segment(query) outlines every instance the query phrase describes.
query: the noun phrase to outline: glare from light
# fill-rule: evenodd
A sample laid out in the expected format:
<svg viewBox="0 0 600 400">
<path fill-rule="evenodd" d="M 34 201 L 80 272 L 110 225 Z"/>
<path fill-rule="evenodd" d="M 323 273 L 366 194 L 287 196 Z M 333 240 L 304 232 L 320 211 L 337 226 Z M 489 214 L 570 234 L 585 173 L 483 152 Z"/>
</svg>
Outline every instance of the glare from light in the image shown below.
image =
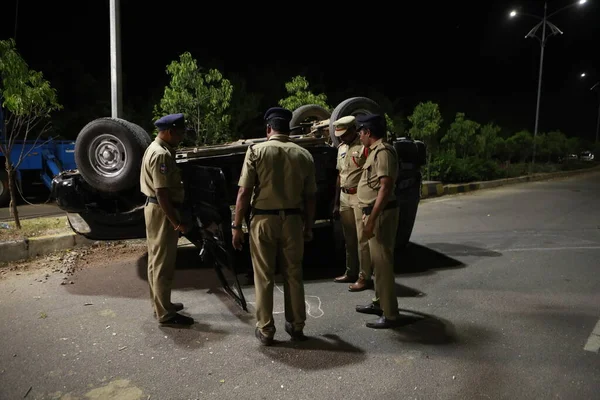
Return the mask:
<svg viewBox="0 0 600 400">
<path fill-rule="evenodd" d="M 581 73 L 581 78 L 584 78 L 586 75 L 586 73 Z"/>
<path fill-rule="evenodd" d="M 579 3 L 581 5 L 585 4 L 587 1 L 588 0 L 580 0 Z"/>
<path fill-rule="evenodd" d="M 517 13 L 514 9 L 513 11 L 511 11 L 509 15 L 511 16 L 509 17 L 514 17 L 518 14 Z"/>
</svg>

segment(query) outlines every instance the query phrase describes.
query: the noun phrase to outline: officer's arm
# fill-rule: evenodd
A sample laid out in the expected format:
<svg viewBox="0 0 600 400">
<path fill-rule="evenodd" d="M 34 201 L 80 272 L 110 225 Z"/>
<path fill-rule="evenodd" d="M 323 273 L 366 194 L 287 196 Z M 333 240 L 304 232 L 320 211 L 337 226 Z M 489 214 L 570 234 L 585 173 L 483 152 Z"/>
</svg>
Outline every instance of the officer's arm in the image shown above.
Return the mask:
<svg viewBox="0 0 600 400">
<path fill-rule="evenodd" d="M 238 193 L 236 201 L 234 221 L 233 225 L 240 226 L 242 223 L 244 217 L 247 213 L 250 203 L 252 192 L 252 188 L 240 187 Z"/>
<path fill-rule="evenodd" d="M 160 206 L 175 229 L 177 228 L 180 222 L 177 217 L 175 210 L 169 197 L 169 188 L 157 188 L 155 190 L 157 199 Z"/>
<path fill-rule="evenodd" d="M 373 209 L 369 218 L 371 218 L 374 222 L 386 205 L 394 187 L 394 182 L 392 178 L 388 176 L 384 176 L 380 178 L 380 183 L 381 185 L 379 190 L 377 196 Z"/>
<path fill-rule="evenodd" d="M 236 203 L 233 225 L 237 226 L 241 226 L 243 220 L 247 213 L 248 209 L 250 206 L 251 197 L 256 180 L 256 164 L 257 156 L 251 144 L 247 150 L 238 183 L 239 188 Z"/>
<path fill-rule="evenodd" d="M 334 203 L 339 209 L 340 203 L 340 198 L 341 186 L 339 173 L 338 173 L 336 181 L 335 199 L 335 203 Z"/>
</svg>

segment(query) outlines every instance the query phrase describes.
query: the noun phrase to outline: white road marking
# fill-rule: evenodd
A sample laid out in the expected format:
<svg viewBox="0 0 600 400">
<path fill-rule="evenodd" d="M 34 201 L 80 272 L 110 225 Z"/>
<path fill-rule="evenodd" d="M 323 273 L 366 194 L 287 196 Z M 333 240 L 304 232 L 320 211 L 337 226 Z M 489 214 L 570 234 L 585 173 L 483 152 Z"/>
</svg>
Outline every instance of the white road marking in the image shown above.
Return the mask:
<svg viewBox="0 0 600 400">
<path fill-rule="evenodd" d="M 543 247 L 521 248 L 505 249 L 493 250 L 500 252 L 511 252 L 534 251 L 552 251 L 575 250 L 600 250 L 600 246 L 566 246 L 562 247 Z"/>
<path fill-rule="evenodd" d="M 595 327 L 589 337 L 584 347 L 584 350 L 587 351 L 598 353 L 600 348 L 600 319 L 595 326 Z"/>
<path fill-rule="evenodd" d="M 321 299 L 317 296 L 305 295 L 305 299 L 308 298 L 312 298 L 316 299 L 316 303 L 313 307 L 309 301 L 305 300 L 306 306 L 306 311 L 309 316 L 315 318 L 321 318 L 325 314 L 321 307 L 322 307 L 322 303 Z M 284 292 L 279 286 L 275 285 L 276 289 L 283 294 Z M 282 314 L 286 311 L 275 311 L 274 309 L 273 314 Z M 257 303 L 249 301 L 246 303 L 254 305 Z"/>
</svg>

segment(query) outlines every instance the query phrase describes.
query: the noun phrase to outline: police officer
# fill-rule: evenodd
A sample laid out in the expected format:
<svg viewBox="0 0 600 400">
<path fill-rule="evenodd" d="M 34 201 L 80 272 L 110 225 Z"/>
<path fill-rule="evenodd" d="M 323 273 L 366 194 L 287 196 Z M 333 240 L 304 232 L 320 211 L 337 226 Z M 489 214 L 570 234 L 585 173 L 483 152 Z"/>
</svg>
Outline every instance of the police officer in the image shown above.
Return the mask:
<svg viewBox="0 0 600 400">
<path fill-rule="evenodd" d="M 361 142 L 368 150 L 368 156 L 363 168 L 357 191 L 359 204 L 362 209 L 364 226 L 361 240 L 368 241 L 375 277 L 375 286 L 376 296 L 373 302 L 365 306 L 357 306 L 355 311 L 381 316 L 375 321 L 366 323 L 366 327 L 383 329 L 398 326 L 399 321 L 398 302 L 395 292 L 394 253 L 399 214 L 395 193 L 395 184 L 398 174 L 398 158 L 394 147 L 385 141 L 386 133 L 386 123 L 383 116 L 375 114 L 357 116 L 356 120 Z"/>
<path fill-rule="evenodd" d="M 335 134 L 342 142 L 338 149 L 337 165 L 338 175 L 336 185 L 336 194 L 333 214 L 340 219 L 345 240 L 346 256 L 346 271 L 342 276 L 336 277 L 333 281 L 342 283 L 355 282 L 349 286 L 349 291 L 360 291 L 373 287 L 371 260 L 368 242 L 364 241 L 359 242 L 358 238 L 362 236 L 362 211 L 358 204 L 357 189 L 366 157 L 363 146 L 357 133 L 354 116 L 345 116 L 334 122 Z"/>
<path fill-rule="evenodd" d="M 292 112 L 283 108 L 275 107 L 269 109 L 265 114 L 267 141 L 249 146 L 247 151 L 238 184 L 240 186 L 237 197 L 234 221 L 232 225 L 232 244 L 235 249 L 241 250 L 244 239 L 241 224 L 249 206 L 252 207 L 249 231 L 251 260 L 253 264 L 256 299 L 256 321 L 255 335 L 262 345 L 271 345 L 276 330 L 273 317 L 273 292 L 276 261 L 280 262 L 280 269 L 284 278 L 285 330 L 293 340 L 305 340 L 304 330 L 306 315 L 302 267 L 304 252 L 304 241 L 312 240 L 312 231 L 315 209 L 316 177 L 313 157 L 307 150 L 293 142 L 289 137 Z"/>
<path fill-rule="evenodd" d="M 156 138 L 147 148 L 143 157 L 140 179 L 141 191 L 147 196 L 146 205 L 144 210 L 148 251 L 148 281 L 155 314 L 161 326 L 185 326 L 194 324 L 194 319 L 177 313 L 184 308 L 182 303 L 171 303 L 171 292 L 176 260 L 178 239 L 180 234 L 188 232 L 188 226 L 180 219 L 180 215 L 177 209 L 184 200 L 184 190 L 180 172 L 175 162 L 175 149 L 184 137 L 185 129 L 185 122 L 184 115 L 180 113 L 165 116 L 157 120 L 155 124 L 159 132 Z"/>
</svg>

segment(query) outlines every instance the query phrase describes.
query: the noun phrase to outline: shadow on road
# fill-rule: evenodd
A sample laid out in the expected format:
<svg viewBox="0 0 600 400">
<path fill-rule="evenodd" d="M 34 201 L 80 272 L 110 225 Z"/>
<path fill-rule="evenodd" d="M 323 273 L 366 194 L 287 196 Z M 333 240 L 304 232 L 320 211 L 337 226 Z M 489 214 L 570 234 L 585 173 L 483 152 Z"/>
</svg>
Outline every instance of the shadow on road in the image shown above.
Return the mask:
<svg viewBox="0 0 600 400">
<path fill-rule="evenodd" d="M 457 337 L 454 326 L 451 322 L 432 315 L 410 310 L 400 309 L 401 318 L 400 316 L 401 326 L 394 329 L 397 339 L 402 342 L 408 342 L 432 345 L 443 345 L 455 343 L 457 341 Z"/>
<path fill-rule="evenodd" d="M 338 335 L 330 334 L 326 334 L 321 336 L 310 336 L 308 340 L 303 342 L 281 341 L 275 340 L 274 346 L 270 347 L 260 347 L 261 352 L 276 361 L 297 368 L 304 370 L 318 370 L 335 368 L 352 364 L 358 364 L 366 359 L 366 355 L 365 351 L 341 339 Z"/>
</svg>

